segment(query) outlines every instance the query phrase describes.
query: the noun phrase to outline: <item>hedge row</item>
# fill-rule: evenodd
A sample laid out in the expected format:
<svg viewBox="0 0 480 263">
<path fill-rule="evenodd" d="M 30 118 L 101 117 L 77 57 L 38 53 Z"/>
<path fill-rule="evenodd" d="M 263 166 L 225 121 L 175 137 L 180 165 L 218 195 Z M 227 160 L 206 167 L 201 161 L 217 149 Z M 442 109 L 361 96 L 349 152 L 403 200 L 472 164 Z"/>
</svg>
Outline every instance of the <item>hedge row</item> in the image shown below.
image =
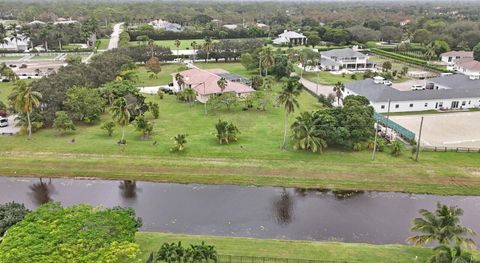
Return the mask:
<svg viewBox="0 0 480 263">
<path fill-rule="evenodd" d="M 444 72 L 451 72 L 446 69 L 442 67 L 432 65 L 428 64 L 428 62 L 424 60 L 418 59 L 392 52 L 376 48 L 372 48 L 369 50 L 373 53 L 380 55 L 397 60 L 407 63 L 424 67 L 437 71 Z"/>
</svg>

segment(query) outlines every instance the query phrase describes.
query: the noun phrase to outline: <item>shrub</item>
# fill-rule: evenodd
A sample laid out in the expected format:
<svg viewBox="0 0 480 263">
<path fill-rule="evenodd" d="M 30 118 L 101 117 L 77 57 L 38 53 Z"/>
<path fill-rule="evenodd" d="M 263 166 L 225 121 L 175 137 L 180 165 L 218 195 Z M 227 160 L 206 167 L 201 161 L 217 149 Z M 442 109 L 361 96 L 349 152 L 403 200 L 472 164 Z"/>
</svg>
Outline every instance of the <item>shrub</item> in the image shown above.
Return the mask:
<svg viewBox="0 0 480 263">
<path fill-rule="evenodd" d="M 148 104 L 149 110 L 152 114 L 154 118 L 154 119 L 158 119 L 159 117 L 159 107 L 158 103 L 153 102 L 149 102 Z"/>
<path fill-rule="evenodd" d="M 403 148 L 403 144 L 400 141 L 396 140 L 392 142 L 391 147 L 391 155 L 396 157 L 400 156 L 401 153 Z"/>
<path fill-rule="evenodd" d="M 240 133 L 238 129 L 233 123 L 229 123 L 226 121 L 219 120 L 217 124 L 215 126 L 217 132 L 216 134 L 216 138 L 217 138 L 219 143 L 222 144 L 228 144 L 233 141 L 238 141 L 237 134 Z"/>
<path fill-rule="evenodd" d="M 54 115 L 56 116 L 54 120 L 53 127 L 54 128 L 60 132 L 62 134 L 66 133 L 68 131 L 72 131 L 76 130 L 75 126 L 73 122 L 67 114 L 67 113 L 63 111 L 59 111 Z"/>
<path fill-rule="evenodd" d="M 179 151 L 183 151 L 187 142 L 186 137 L 187 139 L 188 134 L 177 134 L 176 136 L 171 139 L 174 140 L 174 146 L 169 150 L 173 152 Z"/>
<path fill-rule="evenodd" d="M 159 89 L 157 92 L 157 94 L 161 100 L 164 98 L 165 92 Z"/>
<path fill-rule="evenodd" d="M 112 136 L 114 129 L 116 125 L 115 126 L 115 122 L 111 121 L 107 121 L 109 122 L 105 122 L 101 127 L 101 129 L 105 130 L 110 137 Z"/>
<path fill-rule="evenodd" d="M 1 204 L 0 207 L 0 237 L 2 237 L 7 230 L 18 222 L 22 220 L 29 211 L 27 210 L 23 204 L 16 203 L 14 202 L 9 202 L 11 203 Z"/>
</svg>

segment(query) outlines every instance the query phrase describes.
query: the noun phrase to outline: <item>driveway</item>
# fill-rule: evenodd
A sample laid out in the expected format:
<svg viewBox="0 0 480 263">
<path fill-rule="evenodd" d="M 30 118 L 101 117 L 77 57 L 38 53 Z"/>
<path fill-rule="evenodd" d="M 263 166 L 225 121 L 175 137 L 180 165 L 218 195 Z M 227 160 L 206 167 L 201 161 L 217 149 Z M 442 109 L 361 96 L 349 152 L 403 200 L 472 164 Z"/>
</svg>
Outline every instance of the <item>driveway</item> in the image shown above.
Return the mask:
<svg viewBox="0 0 480 263">
<path fill-rule="evenodd" d="M 119 36 L 121 32 L 121 26 L 123 25 L 123 21 L 122 23 L 118 23 L 114 25 L 113 32 L 111 35 L 110 41 L 107 50 L 113 49 L 118 47 L 119 37 Z"/>
<path fill-rule="evenodd" d="M 323 95 L 328 96 L 329 94 L 333 94 L 333 86 L 331 86 L 320 84 L 315 83 L 304 78 L 301 78 L 300 81 L 304 86 L 306 88 L 314 94 L 318 95 L 317 96 L 322 94 Z M 337 105 L 337 101 L 336 101 L 332 104 L 335 106 Z"/>
<path fill-rule="evenodd" d="M 0 127 L 0 135 L 10 135 L 17 134 L 20 130 L 21 128 L 16 126 L 17 122 L 15 119 L 18 116 L 16 115 L 12 115 L 8 117 L 7 116 L 8 122 L 8 126 L 6 127 Z"/>
</svg>

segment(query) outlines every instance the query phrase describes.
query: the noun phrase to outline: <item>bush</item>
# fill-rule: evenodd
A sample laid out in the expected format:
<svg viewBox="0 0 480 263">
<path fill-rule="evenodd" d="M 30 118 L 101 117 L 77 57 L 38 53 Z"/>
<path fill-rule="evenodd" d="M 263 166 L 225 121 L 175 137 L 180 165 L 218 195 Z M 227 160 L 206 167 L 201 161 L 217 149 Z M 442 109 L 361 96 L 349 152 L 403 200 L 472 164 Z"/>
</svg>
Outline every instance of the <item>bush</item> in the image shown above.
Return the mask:
<svg viewBox="0 0 480 263">
<path fill-rule="evenodd" d="M 101 129 L 105 130 L 110 137 L 112 136 L 114 129 L 116 125 L 115 126 L 115 122 L 111 121 L 109 121 L 105 123 L 101 126 Z"/>
<path fill-rule="evenodd" d="M 68 131 L 72 131 L 76 130 L 75 126 L 73 122 L 70 117 L 69 117 L 65 111 L 59 111 L 54 115 L 56 116 L 54 121 L 53 128 L 54 128 L 60 132 L 62 134 L 66 133 Z"/>
<path fill-rule="evenodd" d="M 222 144 L 228 144 L 233 141 L 238 141 L 237 134 L 240 133 L 238 129 L 233 123 L 229 123 L 226 121 L 219 120 L 217 124 L 215 126 L 217 132 L 216 134 L 216 138 L 217 138 L 219 143 Z"/>
<path fill-rule="evenodd" d="M 403 149 L 403 145 L 400 141 L 396 140 L 392 142 L 391 147 L 391 155 L 396 157 L 400 156 Z"/>
<path fill-rule="evenodd" d="M 2 237 L 8 229 L 14 225 L 18 222 L 22 220 L 29 211 L 30 210 L 27 210 L 23 204 L 16 203 L 14 202 L 10 202 L 12 203 L 1 204 L 0 207 L 0 237 Z"/>
<path fill-rule="evenodd" d="M 438 71 L 445 72 L 451 72 L 445 69 L 445 68 L 428 64 L 428 62 L 424 60 L 410 57 L 392 52 L 376 48 L 371 48 L 370 50 L 372 53 L 387 57 L 398 60 L 408 63 L 425 67 Z"/>
<path fill-rule="evenodd" d="M 185 149 L 185 146 L 187 142 L 186 137 L 187 139 L 188 134 L 179 134 L 171 139 L 174 140 L 174 146 L 169 150 L 173 152 L 182 151 Z"/>
<path fill-rule="evenodd" d="M 164 98 L 165 92 L 161 90 L 159 90 L 158 89 L 157 94 L 160 100 L 161 99 L 162 100 Z"/>
</svg>

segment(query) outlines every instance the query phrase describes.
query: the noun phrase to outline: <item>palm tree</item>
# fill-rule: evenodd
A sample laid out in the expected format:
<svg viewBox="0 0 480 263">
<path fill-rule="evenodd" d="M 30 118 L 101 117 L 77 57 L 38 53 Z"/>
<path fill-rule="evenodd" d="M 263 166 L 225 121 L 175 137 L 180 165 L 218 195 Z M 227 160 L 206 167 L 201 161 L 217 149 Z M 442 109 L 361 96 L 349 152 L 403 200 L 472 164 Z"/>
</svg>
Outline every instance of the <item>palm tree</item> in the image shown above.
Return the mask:
<svg viewBox="0 0 480 263">
<path fill-rule="evenodd" d="M 223 93 L 228 84 L 226 79 L 222 77 L 223 78 L 220 78 L 217 82 L 217 84 L 221 91 Z"/>
<path fill-rule="evenodd" d="M 301 84 L 298 82 L 298 78 L 291 78 L 283 88 L 277 99 L 277 103 L 284 105 L 285 111 L 285 116 L 284 137 L 283 144 L 282 148 L 285 149 L 286 147 L 287 130 L 288 124 L 288 117 L 290 113 L 294 112 L 295 108 L 300 106 L 297 99 L 301 92 L 302 88 Z"/>
<path fill-rule="evenodd" d="M 196 57 L 196 51 L 197 43 L 196 41 L 192 41 L 190 45 L 192 47 L 193 51 L 193 61 L 195 61 Z"/>
<path fill-rule="evenodd" d="M 171 139 L 173 139 L 175 144 L 174 145 L 171 149 L 171 151 L 182 151 L 185 149 L 185 145 L 187 142 L 186 138 L 187 138 L 188 135 L 186 134 L 177 134 L 176 136 Z"/>
<path fill-rule="evenodd" d="M 343 102 L 342 95 L 343 97 L 343 92 L 345 89 L 345 87 L 343 83 L 339 82 L 337 82 L 334 87 L 333 90 L 335 92 L 338 102 L 338 106 L 340 106 L 340 101 L 342 100 Z"/>
<path fill-rule="evenodd" d="M 121 97 L 114 101 L 111 110 L 114 119 L 122 128 L 122 136 L 120 142 L 120 143 L 124 144 L 125 142 L 124 138 L 125 132 L 125 128 L 130 122 L 130 113 L 128 109 L 127 100 L 123 97 Z"/>
<path fill-rule="evenodd" d="M 42 98 L 42 94 L 36 91 L 33 91 L 31 86 L 27 85 L 24 81 L 19 81 L 15 83 L 14 88 L 9 96 L 9 100 L 11 101 L 16 111 L 24 113 L 27 115 L 27 119 L 28 127 L 27 125 L 28 133 L 28 139 L 31 139 L 32 131 L 32 127 L 30 117 L 30 115 L 34 107 L 38 107 Z"/>
<path fill-rule="evenodd" d="M 263 67 L 265 71 L 265 76 L 269 75 L 268 74 L 268 69 L 273 67 L 275 63 L 275 59 L 274 58 L 273 53 L 270 47 L 268 47 L 262 51 L 260 55 L 260 65 L 263 66 Z"/>
<path fill-rule="evenodd" d="M 62 50 L 62 41 L 63 37 L 64 37 L 62 32 L 60 31 L 56 31 L 54 34 L 55 39 L 58 41 L 58 45 L 61 52 Z"/>
<path fill-rule="evenodd" d="M 457 246 L 474 247 L 475 243 L 472 239 L 466 236 L 476 235 L 476 233 L 469 228 L 459 225 L 460 218 L 463 214 L 463 210 L 456 206 L 448 206 L 437 203 L 437 209 L 433 212 L 423 209 L 419 210 L 419 213 L 423 216 L 420 218 L 415 218 L 413 221 L 412 231 L 421 233 L 422 234 L 409 237 L 408 240 L 416 245 L 420 245 L 434 241 L 436 241 L 440 244 L 445 245 L 449 245 L 452 243 Z"/>
<path fill-rule="evenodd" d="M 177 57 L 179 54 L 179 47 L 181 44 L 180 40 L 178 39 L 176 39 L 174 43 L 175 47 L 176 45 L 177 51 Z"/>
<path fill-rule="evenodd" d="M 205 37 L 203 47 L 206 52 L 207 53 L 205 62 L 208 63 L 209 58 L 210 50 L 212 46 L 212 41 L 210 37 Z"/>
<path fill-rule="evenodd" d="M 150 57 L 151 59 L 154 58 L 154 50 L 155 44 L 154 40 L 150 39 L 148 41 L 148 45 L 150 48 L 151 57 Z"/>
<path fill-rule="evenodd" d="M 453 248 L 450 247 L 445 245 L 441 245 L 434 248 L 435 254 L 431 257 L 430 257 L 428 262 L 431 263 L 449 262 L 456 263 L 469 263 L 478 262 L 473 260 L 473 256 L 469 253 L 462 250 L 461 247 L 457 246 Z"/>
<path fill-rule="evenodd" d="M 429 43 L 426 47 L 427 48 L 425 52 L 425 55 L 428 59 L 429 62 L 433 56 L 434 57 L 437 56 L 436 51 L 435 43 L 433 42 Z"/>
<path fill-rule="evenodd" d="M 42 29 L 44 30 L 41 30 L 40 35 L 40 40 L 41 38 L 44 44 L 45 51 L 48 51 L 48 39 L 49 33 L 46 29 Z"/>
<path fill-rule="evenodd" d="M 193 102 L 194 102 L 197 95 L 197 92 L 192 88 L 188 88 L 184 90 L 183 93 L 185 100 L 190 103 L 190 106 L 193 106 Z"/>
<path fill-rule="evenodd" d="M 294 149 L 298 149 L 309 150 L 313 152 L 318 152 L 322 153 L 323 149 L 327 148 L 327 143 L 323 137 L 321 132 L 318 128 L 318 126 L 314 117 L 311 112 L 303 112 L 297 117 L 295 122 L 292 125 L 292 139 L 294 143 Z"/>
<path fill-rule="evenodd" d="M 182 90 L 184 83 L 185 85 L 184 76 L 179 73 L 178 72 L 175 76 L 175 80 L 176 80 L 180 90 Z"/>
</svg>

